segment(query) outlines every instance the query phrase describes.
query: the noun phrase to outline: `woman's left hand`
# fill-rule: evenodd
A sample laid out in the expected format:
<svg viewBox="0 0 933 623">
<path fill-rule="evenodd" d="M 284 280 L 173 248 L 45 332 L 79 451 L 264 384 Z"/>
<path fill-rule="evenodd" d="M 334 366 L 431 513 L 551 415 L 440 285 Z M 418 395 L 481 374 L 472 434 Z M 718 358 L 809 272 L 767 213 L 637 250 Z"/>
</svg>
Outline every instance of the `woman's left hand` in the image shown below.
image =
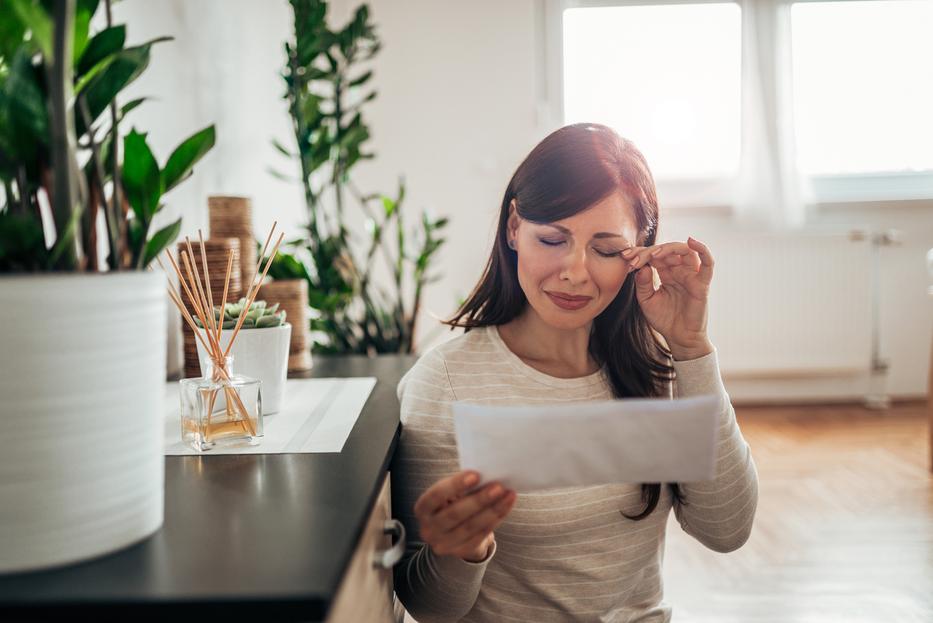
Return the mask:
<svg viewBox="0 0 933 623">
<path fill-rule="evenodd" d="M 675 360 L 694 359 L 713 352 L 713 347 L 707 336 L 708 296 L 713 273 L 713 258 L 706 245 L 690 237 L 687 242 L 670 242 L 648 247 L 633 247 L 622 252 L 622 257 L 629 262 L 630 270 L 635 270 L 636 298 L 649 324 L 666 339 Z M 657 271 L 661 282 L 660 288 L 655 290 L 651 267 Z"/>
</svg>

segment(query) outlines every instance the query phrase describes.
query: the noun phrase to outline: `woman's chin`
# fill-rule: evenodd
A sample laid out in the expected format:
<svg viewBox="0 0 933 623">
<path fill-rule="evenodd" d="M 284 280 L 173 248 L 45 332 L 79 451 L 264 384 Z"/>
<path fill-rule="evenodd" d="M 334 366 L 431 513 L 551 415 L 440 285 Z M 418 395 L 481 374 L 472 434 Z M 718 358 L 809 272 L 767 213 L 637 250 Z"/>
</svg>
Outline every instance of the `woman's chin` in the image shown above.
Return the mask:
<svg viewBox="0 0 933 623">
<path fill-rule="evenodd" d="M 576 329 L 587 326 L 594 318 L 588 310 L 578 310 L 574 311 L 560 310 L 555 311 L 549 310 L 545 313 L 541 313 L 539 309 L 539 315 L 546 324 L 554 328 L 564 330 Z"/>
</svg>

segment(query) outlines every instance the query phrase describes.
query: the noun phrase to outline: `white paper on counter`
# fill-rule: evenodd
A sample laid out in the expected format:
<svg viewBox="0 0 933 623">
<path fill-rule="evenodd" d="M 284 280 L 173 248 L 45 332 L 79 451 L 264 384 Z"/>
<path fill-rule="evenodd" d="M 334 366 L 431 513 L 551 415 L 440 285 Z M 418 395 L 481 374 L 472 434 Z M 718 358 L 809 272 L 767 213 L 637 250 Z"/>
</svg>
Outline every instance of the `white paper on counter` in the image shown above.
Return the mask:
<svg viewBox="0 0 933 623">
<path fill-rule="evenodd" d="M 267 454 L 290 453 L 324 453 L 341 451 L 376 383 L 376 377 L 341 377 L 335 378 L 287 379 L 280 412 L 263 417 L 264 435 L 258 445 L 252 446 L 245 444 L 223 447 L 219 446 L 205 452 L 198 452 L 181 441 L 179 386 L 177 380 L 166 385 L 166 403 L 168 410 L 165 426 L 165 455 Z"/>
<path fill-rule="evenodd" d="M 633 399 L 526 406 L 497 406 L 456 402 L 452 406 L 461 469 L 475 469 L 481 476 L 481 482 L 498 481 L 519 492 L 564 487 L 619 483 L 698 482 L 714 478 L 718 417 L 723 407 L 720 395 L 706 395 L 679 399 Z"/>
</svg>

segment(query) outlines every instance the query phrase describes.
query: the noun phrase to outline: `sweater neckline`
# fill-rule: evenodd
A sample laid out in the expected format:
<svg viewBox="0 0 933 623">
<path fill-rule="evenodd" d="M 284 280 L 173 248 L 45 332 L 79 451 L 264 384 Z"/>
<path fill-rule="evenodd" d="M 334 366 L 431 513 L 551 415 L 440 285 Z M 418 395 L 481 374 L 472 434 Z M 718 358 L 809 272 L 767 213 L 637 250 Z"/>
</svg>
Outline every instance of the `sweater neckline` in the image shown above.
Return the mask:
<svg viewBox="0 0 933 623">
<path fill-rule="evenodd" d="M 490 340 L 503 357 L 518 371 L 536 381 L 549 386 L 566 389 L 587 387 L 603 383 L 605 379 L 604 374 L 605 366 L 596 372 L 582 377 L 564 378 L 556 377 L 545 373 L 529 365 L 513 352 L 509 348 L 502 338 L 497 325 L 489 325 L 484 328 Z"/>
</svg>

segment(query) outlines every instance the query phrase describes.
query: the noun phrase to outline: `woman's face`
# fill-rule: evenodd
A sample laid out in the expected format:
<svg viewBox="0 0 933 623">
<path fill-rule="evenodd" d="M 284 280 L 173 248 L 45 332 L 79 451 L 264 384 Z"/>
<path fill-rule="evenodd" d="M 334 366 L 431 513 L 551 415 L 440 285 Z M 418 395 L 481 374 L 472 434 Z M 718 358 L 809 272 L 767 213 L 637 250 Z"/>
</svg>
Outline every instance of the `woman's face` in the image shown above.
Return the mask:
<svg viewBox="0 0 933 623">
<path fill-rule="evenodd" d="M 622 193 L 616 192 L 586 210 L 566 219 L 547 224 L 540 224 L 522 219 L 517 213 L 514 199 L 511 205 L 508 226 L 509 239 L 514 240 L 518 259 L 518 279 L 526 297 L 535 312 L 548 324 L 556 328 L 571 329 L 586 326 L 610 304 L 620 290 L 629 271 L 628 263 L 617 253 L 636 244 L 638 230 L 633 207 Z M 568 301 L 558 295 L 587 297 L 584 301 Z"/>
</svg>

